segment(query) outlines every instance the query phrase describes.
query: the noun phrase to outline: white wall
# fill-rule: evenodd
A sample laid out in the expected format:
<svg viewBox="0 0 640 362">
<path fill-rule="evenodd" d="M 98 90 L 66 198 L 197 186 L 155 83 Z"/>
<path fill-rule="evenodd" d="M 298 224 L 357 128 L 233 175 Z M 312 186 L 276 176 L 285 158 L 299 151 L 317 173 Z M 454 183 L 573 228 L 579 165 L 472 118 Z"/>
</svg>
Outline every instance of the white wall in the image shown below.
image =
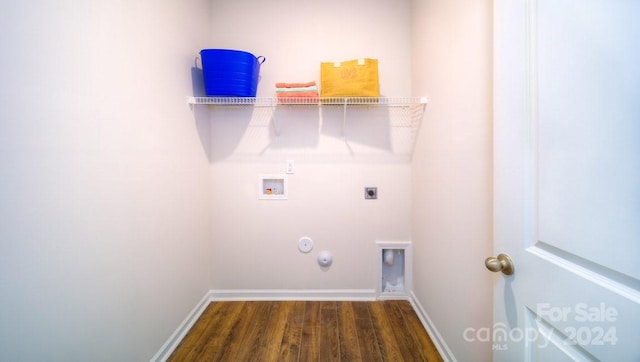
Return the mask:
<svg viewBox="0 0 640 362">
<path fill-rule="evenodd" d="M 346 141 L 341 136 L 342 109 L 324 107 L 320 115 L 317 108 L 302 108 L 276 111 L 276 122 L 281 132 L 275 136 L 269 122 L 269 110 L 216 109 L 211 111 L 211 122 L 214 262 L 212 270 L 213 289 L 376 289 L 376 240 L 410 240 L 410 168 L 404 143 L 397 140 L 384 117 L 389 110 L 349 110 L 346 128 Z M 248 51 L 267 58 L 262 67 L 257 96 L 273 96 L 276 82 L 319 81 L 320 62 L 346 60 L 366 57 L 379 59 L 381 94 L 389 96 L 410 96 L 410 1 L 344 1 L 334 0 L 319 2 L 291 0 L 272 2 L 213 0 L 212 48 L 228 48 Z M 289 176 L 289 199 L 285 201 L 258 201 L 258 174 L 284 172 L 286 159 L 294 159 L 296 166 L 295 174 Z M 334 263 L 329 270 L 322 270 L 316 263 L 317 252 L 324 249 L 334 253 Z M 315 240 L 315 249 L 309 255 L 297 251 L 297 239 L 306 235 Z M 378 186 L 379 197 L 377 201 L 364 200 L 364 186 Z"/>
<path fill-rule="evenodd" d="M 374 240 L 414 240 L 414 290 L 458 360 L 490 359 L 489 346 L 473 346 L 461 340 L 463 328 L 490 324 L 490 304 L 483 291 L 491 286 L 481 261 L 491 251 L 490 122 L 490 3 L 473 1 L 292 1 L 264 4 L 253 1 L 207 1 L 78 2 L 37 0 L 28 4 L 8 3 L 0 5 L 0 47 L 0 201 L 0 360 L 148 360 L 208 289 L 375 289 Z M 192 93 L 190 68 L 197 49 L 226 46 L 266 56 L 258 95 L 271 96 L 275 81 L 318 80 L 319 62 L 371 57 L 380 59 L 381 89 L 384 96 L 428 95 L 431 99 L 412 166 L 406 159 L 406 141 L 384 126 L 384 114 L 368 110 L 349 113 L 345 140 L 340 136 L 341 110 L 300 109 L 277 114 L 281 135 L 275 138 L 264 111 L 188 109 L 183 96 Z M 282 172 L 288 158 L 296 160 L 296 173 L 289 177 L 289 201 L 258 201 L 257 174 Z M 314 263 L 318 250 L 332 250 L 336 263 L 325 272 Z M 313 237 L 317 248 L 307 256 L 296 251 L 296 240 L 304 234 Z M 363 186 L 379 186 L 379 201 L 363 200 Z"/>
<path fill-rule="evenodd" d="M 491 343 L 468 343 L 462 336 L 466 328 L 489 328 L 492 324 L 491 275 L 483 266 L 484 259 L 492 253 L 492 127 L 492 55 L 491 1 L 463 0 L 414 0 L 412 4 L 413 66 L 413 92 L 419 94 L 428 94 L 430 101 L 414 156 L 412 183 L 413 187 L 412 220 L 414 251 L 414 292 L 458 361 L 478 361 L 491 359 Z"/>
<path fill-rule="evenodd" d="M 208 40 L 209 1 L 57 1 L 40 0 L 29 2 L 3 2 L 0 6 L 0 192 L 0 360 L 97 361 L 137 361 L 150 359 L 208 289 L 211 244 L 208 166 L 208 124 L 197 124 L 184 98 L 191 93 L 191 68 L 195 54 Z"/>
</svg>

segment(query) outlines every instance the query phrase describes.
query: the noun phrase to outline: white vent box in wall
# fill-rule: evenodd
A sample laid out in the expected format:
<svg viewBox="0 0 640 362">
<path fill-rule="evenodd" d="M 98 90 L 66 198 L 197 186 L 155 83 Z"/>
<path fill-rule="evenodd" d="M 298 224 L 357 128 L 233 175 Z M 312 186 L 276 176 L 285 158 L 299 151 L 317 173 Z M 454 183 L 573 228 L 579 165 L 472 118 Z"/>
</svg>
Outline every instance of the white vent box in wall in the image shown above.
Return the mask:
<svg viewBox="0 0 640 362">
<path fill-rule="evenodd" d="M 381 242 L 377 242 L 376 257 L 376 264 L 379 271 L 378 276 L 378 299 L 404 299 L 408 298 L 411 288 L 411 242 Z"/>
<path fill-rule="evenodd" d="M 282 175 L 260 175 L 258 180 L 259 188 L 259 199 L 287 199 L 287 193 L 286 176 L 281 174 Z"/>
</svg>

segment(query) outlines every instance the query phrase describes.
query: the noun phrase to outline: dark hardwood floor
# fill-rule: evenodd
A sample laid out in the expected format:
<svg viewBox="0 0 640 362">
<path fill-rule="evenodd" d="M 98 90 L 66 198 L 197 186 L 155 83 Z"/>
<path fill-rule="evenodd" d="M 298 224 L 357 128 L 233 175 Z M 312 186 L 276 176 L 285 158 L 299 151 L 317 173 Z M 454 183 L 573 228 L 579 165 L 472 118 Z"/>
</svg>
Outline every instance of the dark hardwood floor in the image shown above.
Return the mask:
<svg viewBox="0 0 640 362">
<path fill-rule="evenodd" d="M 212 302 L 206 309 L 170 357 L 170 361 L 443 361 L 409 302 L 400 300 L 372 302 L 348 301 L 281 301 Z"/>
</svg>

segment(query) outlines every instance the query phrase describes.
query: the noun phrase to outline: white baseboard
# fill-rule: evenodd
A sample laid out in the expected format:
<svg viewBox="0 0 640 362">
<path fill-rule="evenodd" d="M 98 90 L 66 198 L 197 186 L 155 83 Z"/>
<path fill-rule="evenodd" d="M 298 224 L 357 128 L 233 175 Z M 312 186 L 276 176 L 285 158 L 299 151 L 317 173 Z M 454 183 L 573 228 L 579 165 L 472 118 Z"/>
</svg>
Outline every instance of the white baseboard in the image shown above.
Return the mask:
<svg viewBox="0 0 640 362">
<path fill-rule="evenodd" d="M 371 301 L 376 300 L 376 291 L 373 289 L 356 289 L 354 290 L 340 289 L 335 290 L 331 289 L 307 290 L 284 290 L 269 289 L 265 290 L 210 290 L 211 300 L 226 301 L 278 301 L 293 300 L 316 301 L 336 301 L 340 300 L 361 301 Z"/>
<path fill-rule="evenodd" d="M 435 326 L 413 292 L 413 290 L 410 294 L 410 298 L 409 300 L 430 337 L 444 361 L 451 362 L 455 362 L 457 361 L 453 354 L 445 342 Z"/>
<path fill-rule="evenodd" d="M 211 301 L 210 291 L 205 294 L 205 295 L 188 315 L 169 338 L 151 360 L 153 362 L 165 362 L 171 354 L 182 340 L 204 311 Z"/>
</svg>

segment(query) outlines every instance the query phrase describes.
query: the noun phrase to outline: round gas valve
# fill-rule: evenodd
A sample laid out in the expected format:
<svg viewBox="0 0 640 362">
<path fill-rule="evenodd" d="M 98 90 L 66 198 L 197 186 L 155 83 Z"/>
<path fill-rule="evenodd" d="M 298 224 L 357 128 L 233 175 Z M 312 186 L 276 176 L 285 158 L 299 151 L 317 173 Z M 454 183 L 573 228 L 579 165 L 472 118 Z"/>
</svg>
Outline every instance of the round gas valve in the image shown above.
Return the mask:
<svg viewBox="0 0 640 362">
<path fill-rule="evenodd" d="M 329 267 L 332 263 L 332 254 L 328 251 L 324 250 L 326 251 L 321 251 L 318 255 L 318 264 L 323 267 Z"/>
</svg>

